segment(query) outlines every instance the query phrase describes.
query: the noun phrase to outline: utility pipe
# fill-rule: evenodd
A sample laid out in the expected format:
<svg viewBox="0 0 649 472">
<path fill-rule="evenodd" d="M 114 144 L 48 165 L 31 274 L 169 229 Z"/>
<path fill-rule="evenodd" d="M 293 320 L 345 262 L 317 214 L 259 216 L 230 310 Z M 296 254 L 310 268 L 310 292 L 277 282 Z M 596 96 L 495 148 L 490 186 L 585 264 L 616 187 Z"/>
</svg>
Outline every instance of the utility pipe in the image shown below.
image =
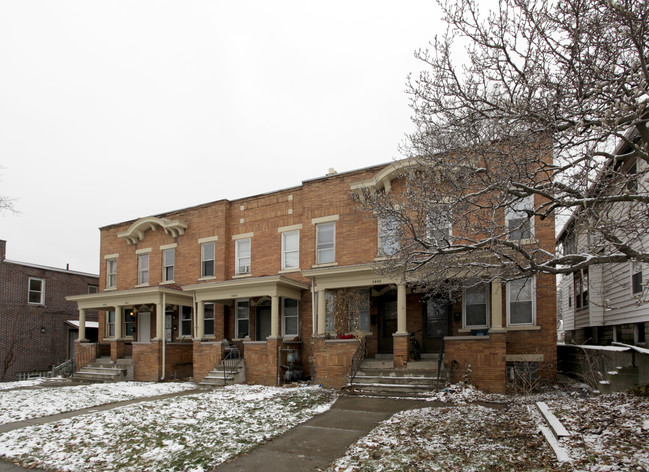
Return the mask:
<svg viewBox="0 0 649 472">
<path fill-rule="evenodd" d="M 162 321 L 163 325 L 162 348 L 162 374 L 160 380 L 164 381 L 166 376 L 165 373 L 166 351 L 166 293 L 163 292 L 162 297 Z"/>
</svg>

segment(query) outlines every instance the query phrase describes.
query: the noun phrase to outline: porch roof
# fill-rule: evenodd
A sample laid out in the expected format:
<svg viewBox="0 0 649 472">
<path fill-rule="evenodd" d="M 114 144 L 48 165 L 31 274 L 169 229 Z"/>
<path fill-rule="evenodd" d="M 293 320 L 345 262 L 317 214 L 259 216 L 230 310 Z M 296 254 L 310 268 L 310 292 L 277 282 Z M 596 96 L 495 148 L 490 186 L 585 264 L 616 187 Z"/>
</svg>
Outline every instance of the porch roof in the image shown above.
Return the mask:
<svg viewBox="0 0 649 472">
<path fill-rule="evenodd" d="M 229 300 L 240 298 L 246 298 L 262 296 L 278 296 L 296 299 L 301 299 L 301 294 L 302 290 L 309 290 L 311 285 L 279 275 L 277 276 L 266 276 L 188 285 L 182 287 L 184 291 L 195 293 L 197 301 L 206 301 Z"/>
<path fill-rule="evenodd" d="M 375 269 L 373 264 L 360 264 L 362 265 L 323 267 L 302 271 L 303 275 L 314 279 L 317 291 L 330 289 L 360 287 L 398 283 L 397 278 L 387 275 L 378 273 Z"/>
<path fill-rule="evenodd" d="M 151 286 L 125 290 L 104 291 L 99 293 L 68 296 L 65 300 L 77 302 L 79 309 L 105 309 L 117 306 L 126 306 L 161 303 L 164 294 L 166 304 L 183 305 L 192 305 L 193 298 L 191 293 L 185 293 L 178 289 L 162 286 Z"/>
</svg>

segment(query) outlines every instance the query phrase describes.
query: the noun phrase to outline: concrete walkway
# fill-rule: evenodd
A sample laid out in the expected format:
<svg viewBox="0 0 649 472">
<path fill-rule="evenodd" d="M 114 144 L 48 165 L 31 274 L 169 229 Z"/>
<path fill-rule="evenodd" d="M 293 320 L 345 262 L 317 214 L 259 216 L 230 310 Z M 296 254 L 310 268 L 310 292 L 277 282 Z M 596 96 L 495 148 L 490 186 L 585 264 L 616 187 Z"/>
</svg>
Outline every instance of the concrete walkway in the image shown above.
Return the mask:
<svg viewBox="0 0 649 472">
<path fill-rule="evenodd" d="M 365 435 L 382 421 L 386 420 L 398 411 L 435 406 L 440 406 L 435 402 L 401 399 L 353 397 L 341 396 L 334 404 L 331 409 L 295 427 L 283 435 L 217 468 L 218 472 L 246 471 L 289 470 L 294 472 L 323 470 L 332 461 L 342 456 L 347 447 Z M 192 394 L 204 390 L 198 389 L 151 397 L 145 397 L 63 413 L 55 415 L 0 425 L 0 433 L 11 431 L 28 426 L 48 423 L 89 413 L 108 410 L 130 404 Z M 0 460 L 0 472 L 24 472 L 24 468 Z"/>
</svg>

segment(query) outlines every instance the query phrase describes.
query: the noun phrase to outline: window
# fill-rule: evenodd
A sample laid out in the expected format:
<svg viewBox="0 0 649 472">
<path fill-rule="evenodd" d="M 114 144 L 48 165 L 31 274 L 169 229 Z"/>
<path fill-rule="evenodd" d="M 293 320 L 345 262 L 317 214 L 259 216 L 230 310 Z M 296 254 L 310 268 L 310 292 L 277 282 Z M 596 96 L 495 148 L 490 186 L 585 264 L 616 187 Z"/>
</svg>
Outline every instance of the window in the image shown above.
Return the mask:
<svg viewBox="0 0 649 472">
<path fill-rule="evenodd" d="M 294 231 L 282 232 L 282 270 L 299 268 L 299 238 L 300 230 Z M 249 259 L 248 264 L 249 266 Z"/>
<path fill-rule="evenodd" d="M 181 316 L 180 321 L 180 331 L 179 335 L 182 337 L 192 337 L 192 331 L 191 329 L 192 325 L 192 308 L 188 306 L 181 306 L 180 315 Z"/>
<path fill-rule="evenodd" d="M 335 259 L 335 222 L 316 224 L 316 264 L 334 263 Z"/>
<path fill-rule="evenodd" d="M 89 294 L 93 294 L 98 293 L 98 286 L 94 285 L 88 285 L 88 292 Z"/>
<path fill-rule="evenodd" d="M 204 335 L 209 336 L 213 336 L 214 334 L 215 305 L 212 303 L 204 303 Z"/>
<path fill-rule="evenodd" d="M 529 216 L 528 211 L 533 211 L 534 207 L 534 195 L 516 199 L 510 202 L 506 208 L 505 214 L 506 222 L 506 229 L 509 240 L 524 240 L 533 238 L 533 219 Z"/>
<path fill-rule="evenodd" d="M 349 306 L 350 315 L 350 319 L 354 320 L 355 316 L 354 312 L 356 309 L 358 315 L 357 326 L 353 326 L 352 329 L 357 329 L 361 331 L 370 331 L 370 298 L 369 289 L 359 289 L 356 296 L 351 299 L 356 303 L 356 307 Z"/>
<path fill-rule="evenodd" d="M 428 215 L 427 222 L 427 236 L 433 246 L 438 247 L 448 247 L 450 244 L 450 236 L 452 235 L 451 218 L 451 207 L 447 204 L 439 204 L 434 207 Z"/>
<path fill-rule="evenodd" d="M 643 292 L 643 273 L 642 263 L 635 261 L 631 263 L 632 281 L 632 294 L 637 295 Z"/>
<path fill-rule="evenodd" d="M 379 222 L 379 234 L 380 254 L 383 256 L 390 256 L 395 254 L 399 248 L 399 236 L 398 238 L 399 222 L 394 216 L 387 216 L 381 218 Z"/>
<path fill-rule="evenodd" d="M 116 288 L 116 281 L 117 263 L 117 259 L 107 259 L 107 283 L 106 288 Z"/>
<path fill-rule="evenodd" d="M 298 300 L 287 298 L 283 298 L 282 310 L 283 322 L 283 326 L 284 336 L 298 336 Z"/>
<path fill-rule="evenodd" d="M 215 262 L 215 242 L 210 242 L 208 243 L 203 243 L 201 246 L 201 277 L 213 277 L 215 274 L 214 264 Z"/>
<path fill-rule="evenodd" d="M 143 284 L 149 284 L 149 254 L 139 254 L 138 257 L 138 284 L 142 285 Z"/>
<path fill-rule="evenodd" d="M 174 281 L 174 276 L 175 254 L 175 249 L 167 249 L 162 252 L 163 264 L 163 282 L 169 282 Z"/>
<path fill-rule="evenodd" d="M 32 278 L 30 277 L 28 281 L 28 303 L 33 304 L 44 305 L 45 293 L 45 280 L 38 278 Z"/>
<path fill-rule="evenodd" d="M 525 278 L 512 281 L 507 284 L 508 321 L 508 325 L 533 325 L 535 321 L 534 284 L 534 278 Z"/>
<path fill-rule="evenodd" d="M 578 309 L 587 308 L 588 306 L 589 283 L 588 278 L 588 269 L 582 269 L 584 270 L 579 270 L 573 273 L 574 298 L 575 302 L 575 308 Z"/>
<path fill-rule="evenodd" d="M 638 187 L 637 172 L 638 174 L 637 165 L 637 161 L 634 159 L 626 170 L 626 174 L 628 175 L 628 179 L 626 185 L 626 187 L 630 193 L 635 193 L 638 191 Z"/>
<path fill-rule="evenodd" d="M 325 316 L 326 324 L 325 333 L 335 333 L 334 307 L 335 299 L 333 293 L 329 291 L 325 291 Z M 321 291 L 319 295 L 321 295 Z"/>
<path fill-rule="evenodd" d="M 489 312 L 488 300 L 489 302 L 488 292 L 489 284 L 482 284 L 465 290 L 463 296 L 464 327 L 486 328 L 488 325 L 487 323 Z"/>
<path fill-rule="evenodd" d="M 108 310 L 106 316 L 106 329 L 107 337 L 111 337 L 111 338 L 115 336 L 115 311 L 113 310 Z"/>
<path fill-rule="evenodd" d="M 250 307 L 249 300 L 236 300 L 236 330 L 235 337 L 241 339 L 249 336 L 249 315 Z"/>
<path fill-rule="evenodd" d="M 134 331 L 134 322 L 135 318 L 134 313 L 134 309 L 125 309 L 124 312 L 124 337 L 133 337 Z"/>
<path fill-rule="evenodd" d="M 251 272 L 251 241 L 250 238 L 236 240 L 236 274 L 247 274 Z"/>
</svg>

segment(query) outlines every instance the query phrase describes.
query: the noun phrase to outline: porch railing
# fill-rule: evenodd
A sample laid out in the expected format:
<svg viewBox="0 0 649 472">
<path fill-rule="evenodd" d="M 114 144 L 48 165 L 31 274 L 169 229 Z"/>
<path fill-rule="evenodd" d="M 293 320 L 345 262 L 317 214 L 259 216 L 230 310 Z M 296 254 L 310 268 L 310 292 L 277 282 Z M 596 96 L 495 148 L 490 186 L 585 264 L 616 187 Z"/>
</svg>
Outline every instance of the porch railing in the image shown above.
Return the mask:
<svg viewBox="0 0 649 472">
<path fill-rule="evenodd" d="M 439 389 L 439 379 L 440 381 L 441 370 L 443 363 L 445 344 L 444 337 L 441 338 L 440 349 L 438 359 L 438 365 L 436 385 L 436 389 Z"/>
<path fill-rule="evenodd" d="M 70 359 L 59 365 L 54 367 L 51 372 L 53 377 L 59 376 L 68 377 L 72 376 L 76 371 L 79 366 L 85 366 L 97 358 L 99 343 L 94 343 L 83 347 Z"/>
<path fill-rule="evenodd" d="M 235 373 L 244 358 L 243 355 L 243 343 L 232 343 L 228 351 L 222 361 L 223 373 L 223 380 L 224 386 L 227 385 L 228 376 L 230 372 Z"/>
<path fill-rule="evenodd" d="M 359 344 L 353 356 L 349 383 L 353 383 L 353 381 L 362 363 L 366 357 L 367 353 L 366 346 L 366 336 L 359 337 Z"/>
</svg>

